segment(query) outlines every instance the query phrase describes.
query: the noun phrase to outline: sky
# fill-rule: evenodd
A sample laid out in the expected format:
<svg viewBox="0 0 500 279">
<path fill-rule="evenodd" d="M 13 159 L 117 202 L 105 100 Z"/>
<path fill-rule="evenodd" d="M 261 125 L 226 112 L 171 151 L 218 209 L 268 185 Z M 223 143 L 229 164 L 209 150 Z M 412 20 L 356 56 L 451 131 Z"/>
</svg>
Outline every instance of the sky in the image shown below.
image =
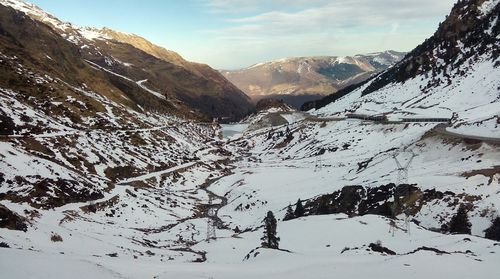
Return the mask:
<svg viewBox="0 0 500 279">
<path fill-rule="evenodd" d="M 139 0 L 27 0 L 62 20 L 71 22 L 79 26 L 108 27 L 119 31 L 137 34 L 156 44 L 177 52 L 188 60 L 207 64 L 218 69 L 237 69 L 261 62 L 288 57 L 305 56 L 341 56 L 367 53 L 388 50 L 409 51 L 432 35 L 451 9 L 456 0 Z"/>
</svg>

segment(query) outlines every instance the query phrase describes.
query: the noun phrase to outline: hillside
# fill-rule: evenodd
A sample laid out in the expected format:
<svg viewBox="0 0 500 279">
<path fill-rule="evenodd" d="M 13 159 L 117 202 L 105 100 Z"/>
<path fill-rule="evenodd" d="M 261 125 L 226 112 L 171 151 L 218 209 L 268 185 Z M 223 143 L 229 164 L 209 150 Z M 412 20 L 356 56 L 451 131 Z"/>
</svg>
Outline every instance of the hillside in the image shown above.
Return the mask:
<svg viewBox="0 0 500 279">
<path fill-rule="evenodd" d="M 183 222 L 189 228 L 188 219 L 199 217 L 202 212 L 199 205 L 207 201 L 211 194 L 198 186 L 227 173 L 223 160 L 225 152 L 212 142 L 218 131 L 201 112 L 195 110 L 174 96 L 168 98 L 142 82 L 109 70 L 117 60 L 112 60 L 105 68 L 89 60 L 91 53 L 82 53 L 79 45 L 66 40 L 50 26 L 33 19 L 14 9 L 0 5 L 0 245 L 2 257 L 8 254 L 8 247 L 24 249 L 41 244 L 45 260 L 50 258 L 47 243 L 65 243 L 65 253 L 83 255 L 96 249 L 113 250 L 120 246 L 129 253 L 139 253 L 143 247 L 151 253 L 145 233 L 165 230 Z M 160 245 L 173 245 L 165 257 L 188 255 L 185 259 L 196 260 L 201 254 L 177 251 L 190 248 L 185 242 L 173 238 Z M 30 272 L 33 262 L 26 259 L 26 268 L 16 270 Z M 106 230 L 115 232 L 107 235 L 115 240 L 106 241 L 101 237 Z M 68 226 L 68 236 L 59 231 L 58 225 Z M 113 46 L 129 50 L 131 46 L 113 42 Z M 43 269 L 36 275 L 6 275 L 12 277 L 42 276 Z M 2 259 L 2 274 L 6 274 L 6 259 Z M 50 242 L 37 242 L 37 237 L 48 238 Z M 155 60 L 143 52 L 141 58 Z M 61 267 L 73 270 L 70 265 Z M 62 272 L 55 277 L 65 277 Z M 13 241 L 22 237 L 24 241 Z M 120 243 L 127 242 L 124 248 Z"/>
<path fill-rule="evenodd" d="M 402 59 L 404 53 L 393 51 L 386 51 L 378 53 L 341 57 L 334 56 L 316 57 L 305 57 L 289 58 L 257 64 L 244 69 L 233 71 L 223 71 L 224 76 L 237 86 L 255 101 L 265 98 L 281 98 L 296 107 L 300 107 L 304 102 L 320 98 L 325 95 L 333 93 L 352 84 L 358 83 L 387 68 Z"/>
<path fill-rule="evenodd" d="M 346 112 L 371 115 L 385 115 L 390 118 L 415 117 L 443 117 L 452 118 L 453 127 L 447 130 L 459 130 L 472 135 L 498 136 L 499 114 L 498 103 L 500 99 L 499 65 L 499 48 L 500 44 L 497 17 L 500 8 L 495 1 L 460 1 L 453 9 L 448 17 L 439 27 L 433 36 L 417 47 L 393 67 L 364 83 L 352 86 L 318 101 L 305 104 L 303 109 L 318 109 L 318 114 L 342 114 Z"/>
<path fill-rule="evenodd" d="M 106 75 L 112 74 L 116 77 L 125 77 L 129 80 L 136 82 L 140 87 L 145 87 L 152 92 L 155 92 L 167 99 L 171 98 L 179 100 L 210 117 L 225 118 L 234 120 L 240 118 L 253 108 L 247 96 L 229 82 L 219 73 L 206 65 L 188 62 L 176 53 L 157 46 L 136 35 L 127 34 L 106 28 L 99 29 L 84 27 L 78 27 L 70 23 L 63 22 L 35 6 L 18 0 L 1 0 L 0 4 L 21 11 L 36 20 L 44 23 L 51 27 L 55 33 L 75 45 L 82 59 L 97 66 Z M 131 90 L 124 88 L 130 85 L 119 85 L 124 91 Z"/>
</svg>

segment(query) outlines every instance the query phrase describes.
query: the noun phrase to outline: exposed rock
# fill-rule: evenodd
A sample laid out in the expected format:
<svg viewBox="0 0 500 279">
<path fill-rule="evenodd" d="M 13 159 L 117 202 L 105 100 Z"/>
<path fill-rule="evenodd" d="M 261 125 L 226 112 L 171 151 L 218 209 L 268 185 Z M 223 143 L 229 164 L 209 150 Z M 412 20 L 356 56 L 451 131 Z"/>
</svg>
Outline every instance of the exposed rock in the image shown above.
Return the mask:
<svg viewBox="0 0 500 279">
<path fill-rule="evenodd" d="M 372 250 L 372 251 L 386 254 L 391 255 L 396 255 L 396 252 L 393 251 L 385 247 L 384 247 L 379 243 L 370 243 L 368 247 Z"/>
<path fill-rule="evenodd" d="M 14 134 L 14 131 L 16 127 L 12 119 L 4 113 L 2 109 L 0 107 L 0 135 L 10 135 Z"/>
<path fill-rule="evenodd" d="M 0 204 L 0 228 L 6 228 L 12 230 L 17 230 L 26 232 L 28 227 L 26 218 L 23 217 L 12 211 L 3 205 Z"/>
<path fill-rule="evenodd" d="M 0 195 L 0 199 L 6 199 L 15 202 L 28 202 L 32 207 L 47 209 L 62 206 L 69 203 L 81 202 L 85 202 L 98 199 L 103 197 L 103 193 L 99 191 L 93 190 L 92 186 L 85 183 L 71 180 L 43 178 L 34 176 L 26 177 L 16 176 L 15 182 L 13 180 L 14 185 L 19 185 L 12 188 L 19 187 L 23 185 L 32 185 L 32 188 L 28 192 L 18 193 L 10 190 Z"/>
<path fill-rule="evenodd" d="M 402 184 L 397 186 L 391 182 L 390 184 L 367 188 L 359 185 L 342 187 L 344 188 L 331 194 L 323 195 L 307 201 L 305 205 L 305 215 L 315 215 L 343 213 L 352 216 L 359 216 L 369 214 L 381 215 L 392 218 L 402 213 L 413 215 L 417 214 L 423 205 L 432 201 L 448 199 L 450 206 L 455 206 L 463 196 L 457 196 L 451 192 L 441 192 L 434 189 L 423 191 L 414 185 Z M 477 198 L 472 196 L 465 199 L 473 200 Z"/>
<path fill-rule="evenodd" d="M 408 254 L 413 254 L 420 251 L 430 251 L 435 253 L 439 255 L 446 254 L 450 254 L 449 252 L 443 251 L 435 248 L 423 246 L 421 247 L 420 247 L 411 252 L 407 253 Z"/>
<path fill-rule="evenodd" d="M 276 109 L 284 112 L 293 110 L 290 106 L 286 104 L 283 100 L 279 99 L 266 98 L 261 100 L 257 102 L 256 107 L 256 111 L 258 112 L 267 110 L 272 109 Z"/>
</svg>

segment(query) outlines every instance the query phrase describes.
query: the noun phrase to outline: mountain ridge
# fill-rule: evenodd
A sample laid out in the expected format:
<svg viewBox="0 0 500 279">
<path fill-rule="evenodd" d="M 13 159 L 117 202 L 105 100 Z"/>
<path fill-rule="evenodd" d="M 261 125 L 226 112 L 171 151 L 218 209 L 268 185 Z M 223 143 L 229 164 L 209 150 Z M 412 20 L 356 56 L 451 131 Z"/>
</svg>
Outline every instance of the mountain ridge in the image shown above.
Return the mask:
<svg viewBox="0 0 500 279">
<path fill-rule="evenodd" d="M 373 53 L 348 56 L 317 56 L 284 58 L 255 64 L 243 69 L 230 71 L 221 71 L 226 77 L 254 100 L 255 102 L 263 98 L 283 98 L 291 103 L 294 98 L 293 105 L 297 107 L 301 105 L 300 101 L 308 99 L 320 98 L 325 95 L 333 93 L 347 86 L 360 82 L 385 69 L 401 59 L 405 53 L 393 51 L 385 51 Z"/>
<path fill-rule="evenodd" d="M 96 64 L 108 71 L 130 78 L 137 82 L 144 80 L 155 91 L 162 95 L 173 97 L 180 100 L 211 117 L 224 118 L 235 120 L 242 117 L 254 108 L 248 97 L 236 87 L 228 81 L 217 71 L 204 64 L 189 62 L 185 60 L 177 53 L 156 45 L 137 35 L 112 30 L 108 28 L 99 29 L 90 27 L 79 27 L 67 22 L 63 22 L 34 5 L 18 0 L 1 0 L 0 4 L 13 8 L 37 20 L 46 24 L 68 41 L 79 47 L 84 59 Z M 126 62 L 129 57 L 143 57 L 142 61 L 135 59 L 135 63 Z M 144 56 L 145 52 L 152 57 Z"/>
</svg>

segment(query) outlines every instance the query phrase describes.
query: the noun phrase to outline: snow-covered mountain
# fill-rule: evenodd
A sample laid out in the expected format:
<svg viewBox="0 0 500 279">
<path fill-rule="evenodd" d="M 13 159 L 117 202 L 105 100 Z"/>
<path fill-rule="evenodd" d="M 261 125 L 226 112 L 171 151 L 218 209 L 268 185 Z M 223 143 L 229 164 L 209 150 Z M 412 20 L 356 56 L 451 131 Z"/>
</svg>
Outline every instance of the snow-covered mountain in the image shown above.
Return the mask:
<svg viewBox="0 0 500 279">
<path fill-rule="evenodd" d="M 176 258 L 191 261 L 203 259 L 203 253 L 189 251 L 191 219 L 203 222 L 201 205 L 209 200 L 210 193 L 200 186 L 229 172 L 224 162 L 226 152 L 212 142 L 219 130 L 202 113 L 173 96 L 167 96 L 146 80 L 148 76 L 134 77 L 134 72 L 119 72 L 116 67 L 133 68 L 129 63 L 134 61 L 110 57 L 98 43 L 119 45 L 111 41 L 101 42 L 101 35 L 93 37 L 81 30 L 85 34 L 64 36 L 54 30 L 54 25 L 47 25 L 16 10 L 0 5 L 0 244 L 2 257 L 17 251 L 38 250 L 45 260 L 58 255 L 100 257 L 98 250 L 107 251 L 102 255 L 120 255 L 123 248 L 131 257 L 154 256 L 156 262 Z M 37 273 L 34 258 L 26 259 L 27 268 L 8 270 L 28 273 L 16 275 L 6 271 L 7 259 L 1 258 L 2 278 L 44 277 L 44 264 Z M 97 271 L 98 267 L 76 274 L 73 266 L 56 261 L 61 263 L 60 273 L 48 277 L 67 278 L 67 269 L 77 277 Z M 150 61 L 164 67 L 169 65 L 143 52 L 136 62 Z M 101 52 L 104 62 L 90 59 L 86 50 Z M 153 246 L 170 247 L 164 253 L 152 252 Z M 166 238 L 159 236 L 175 227 L 179 231 Z M 45 244 L 58 243 L 64 245 L 53 250 Z M 181 77 L 184 72 L 176 66 L 176 73 Z M 114 277 L 113 273 L 104 272 L 104 277 Z M 66 227 L 63 231 L 57 229 L 59 225 Z M 133 48 L 122 45 L 127 51 Z M 158 235 L 150 238 L 148 234 Z"/>
<path fill-rule="evenodd" d="M 34 55 L 14 47 L 21 43 L 27 51 L 33 46 L 19 34 L 37 27 L 37 23 L 0 9 L 0 28 L 13 16 L 19 28 L 11 37 L 0 34 L 0 42 L 11 47 L 0 49 L 0 124 L 0 269 L 6 278 L 211 278 L 358 278 L 363 277 L 406 278 L 490 278 L 497 274 L 500 250 L 500 218 L 500 125 L 499 0 L 469 0 L 458 2 L 434 35 L 395 65 L 373 78 L 310 105 L 310 111 L 299 112 L 271 104 L 246 121 L 255 127 L 221 140 L 218 126 L 191 120 L 194 115 L 181 110 L 174 114 L 139 107 L 121 88 L 109 84 L 99 63 L 92 67 L 84 63 L 48 64 L 57 54 L 48 51 L 55 46 L 71 62 L 74 46 L 42 27 L 29 36 L 51 43 Z M 261 244 L 264 235 L 263 218 L 274 212 L 279 249 L 263 248 Z M 67 65 L 78 65 L 78 75 Z"/>
<path fill-rule="evenodd" d="M 352 86 L 335 94 L 328 96 L 321 100 L 304 105 L 304 109 L 318 108 L 318 114 L 333 115 L 340 115 L 348 111 L 352 113 L 374 115 L 385 115 L 389 118 L 416 117 L 439 117 L 452 118 L 453 130 L 475 135 L 499 137 L 498 127 L 500 123 L 499 112 L 500 89 L 499 52 L 500 43 L 498 21 L 499 8 L 498 1 L 490 1 L 459 1 L 449 16 L 439 27 L 435 34 L 408 54 L 404 60 L 365 83 Z"/>
<path fill-rule="evenodd" d="M 186 61 L 177 53 L 155 45 L 139 36 L 116 31 L 106 28 L 99 29 L 88 27 L 80 27 L 70 23 L 62 21 L 33 5 L 20 0 L 1 0 L 0 5 L 12 8 L 48 25 L 59 35 L 76 46 L 82 59 L 106 72 L 125 77 L 136 82 L 144 81 L 140 84 L 168 98 L 179 99 L 194 108 L 212 117 L 234 119 L 240 118 L 253 108 L 247 96 L 227 80 L 217 71 L 204 64 L 194 63 Z"/>
<path fill-rule="evenodd" d="M 281 98 L 298 108 L 306 101 L 317 99 L 337 91 L 347 86 L 364 81 L 376 73 L 386 69 L 403 58 L 404 53 L 393 51 L 385 51 L 371 54 L 340 57 L 335 56 L 286 58 L 254 65 L 244 69 L 233 71 L 223 71 L 224 76 L 237 86 L 253 99 L 257 101 L 263 98 Z"/>
</svg>

